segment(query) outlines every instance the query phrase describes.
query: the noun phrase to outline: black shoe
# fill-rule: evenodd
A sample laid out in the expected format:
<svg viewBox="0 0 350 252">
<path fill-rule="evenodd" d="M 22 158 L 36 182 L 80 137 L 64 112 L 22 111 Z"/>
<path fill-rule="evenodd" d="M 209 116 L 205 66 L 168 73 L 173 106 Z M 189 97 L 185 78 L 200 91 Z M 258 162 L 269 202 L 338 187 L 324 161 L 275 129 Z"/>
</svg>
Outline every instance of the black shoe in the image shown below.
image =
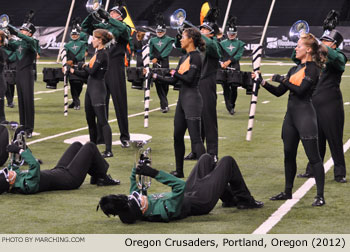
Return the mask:
<svg viewBox="0 0 350 252">
<path fill-rule="evenodd" d="M 105 158 L 113 157 L 113 153 L 110 151 L 105 151 L 101 153 L 102 157 Z"/>
<path fill-rule="evenodd" d="M 190 152 L 185 158 L 184 156 L 184 160 L 197 160 L 196 154 L 192 152 Z"/>
<path fill-rule="evenodd" d="M 166 113 L 170 110 L 169 107 L 167 107 L 163 108 L 165 109 L 161 108 L 161 112 L 163 113 Z"/>
<path fill-rule="evenodd" d="M 234 109 L 232 109 L 228 112 L 232 115 L 236 114 L 235 113 Z"/>
<path fill-rule="evenodd" d="M 341 183 L 347 183 L 347 181 L 345 177 L 339 176 L 341 177 L 336 177 L 335 180 L 336 182 Z"/>
<path fill-rule="evenodd" d="M 223 208 L 227 208 L 236 207 L 237 206 L 237 202 L 235 201 L 229 201 L 227 202 L 222 202 L 222 206 Z"/>
<path fill-rule="evenodd" d="M 121 140 L 121 147 L 124 148 L 129 148 L 130 146 L 129 141 L 123 140 Z"/>
<path fill-rule="evenodd" d="M 11 103 L 7 104 L 7 107 L 12 108 L 14 108 L 14 103 Z"/>
<path fill-rule="evenodd" d="M 305 173 L 303 174 L 298 174 L 297 177 L 300 178 L 312 178 L 315 176 L 313 174 Z"/>
<path fill-rule="evenodd" d="M 314 202 L 313 201 L 312 206 L 322 206 L 326 203 L 325 202 L 324 198 L 320 196 L 316 196 Z"/>
<path fill-rule="evenodd" d="M 71 108 L 69 109 L 74 108 L 75 104 L 74 103 L 70 103 L 72 104 L 69 104 L 68 108 Z"/>
<path fill-rule="evenodd" d="M 80 110 L 80 106 L 74 106 L 74 110 Z"/>
<path fill-rule="evenodd" d="M 183 172 L 173 171 L 172 171 L 169 173 L 176 177 L 180 178 L 184 178 L 184 176 Z"/>
<path fill-rule="evenodd" d="M 94 185 L 98 183 L 97 182 L 98 178 L 93 176 L 91 176 L 90 179 L 90 184 Z"/>
<path fill-rule="evenodd" d="M 27 132 L 26 134 L 26 138 L 32 138 L 32 133 L 31 132 Z"/>
<path fill-rule="evenodd" d="M 98 178 L 97 181 L 97 186 L 105 186 L 114 185 L 118 185 L 120 184 L 120 180 L 116 180 L 112 179 L 113 178 L 109 175 L 106 175 L 105 178 Z"/>
<path fill-rule="evenodd" d="M 248 203 L 244 202 L 240 202 L 237 204 L 237 208 L 240 209 L 245 209 L 262 208 L 264 205 L 264 203 L 260 201 L 254 200 L 252 202 Z"/>
<path fill-rule="evenodd" d="M 282 192 L 270 198 L 270 200 L 285 200 L 292 199 L 292 195 L 290 194 L 284 193 L 286 192 Z"/>
</svg>

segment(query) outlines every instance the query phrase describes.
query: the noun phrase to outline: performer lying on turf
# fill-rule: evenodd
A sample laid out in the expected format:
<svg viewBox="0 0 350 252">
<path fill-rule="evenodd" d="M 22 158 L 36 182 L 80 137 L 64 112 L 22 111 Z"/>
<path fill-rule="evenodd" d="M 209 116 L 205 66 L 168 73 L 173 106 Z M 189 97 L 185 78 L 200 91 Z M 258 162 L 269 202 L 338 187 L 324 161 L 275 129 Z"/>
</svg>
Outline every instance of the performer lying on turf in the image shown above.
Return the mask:
<svg viewBox="0 0 350 252">
<path fill-rule="evenodd" d="M 30 168 L 26 171 L 20 170 L 20 165 L 12 164 L 0 171 L 0 194 L 7 191 L 14 193 L 32 194 L 39 192 L 55 190 L 70 190 L 79 188 L 84 181 L 87 174 L 92 176 L 91 184 L 97 184 L 98 186 L 119 185 L 121 181 L 112 179 L 111 176 L 106 174 L 109 165 L 101 155 L 95 144 L 90 142 L 83 145 L 79 142 L 75 142 L 67 149 L 57 164 L 56 167 L 50 170 L 40 170 L 40 164 L 34 157 L 29 149 L 23 150 L 14 144 L 8 145 L 7 150 L 11 153 L 19 153 Z"/>
<path fill-rule="evenodd" d="M 239 168 L 234 159 L 229 156 L 224 157 L 215 165 L 213 158 L 208 154 L 203 154 L 196 164 L 186 182 L 168 173 L 151 168 L 148 164 L 147 159 L 141 161 L 137 167 L 132 169 L 131 179 L 130 196 L 121 194 L 117 195 L 110 195 L 102 197 L 97 208 L 101 207 L 102 211 L 107 215 L 118 215 L 122 222 L 130 224 L 137 220 L 154 221 L 162 221 L 166 222 L 177 219 L 181 219 L 193 215 L 199 215 L 208 214 L 215 206 L 220 198 L 223 202 L 223 207 L 229 207 L 236 206 L 240 209 L 255 208 L 261 208 L 263 203 L 254 199 L 251 195 L 245 183 Z M 173 188 L 171 192 L 157 194 L 153 194 L 148 196 L 140 195 L 135 178 L 137 174 L 153 177 L 158 181 Z"/>
</svg>

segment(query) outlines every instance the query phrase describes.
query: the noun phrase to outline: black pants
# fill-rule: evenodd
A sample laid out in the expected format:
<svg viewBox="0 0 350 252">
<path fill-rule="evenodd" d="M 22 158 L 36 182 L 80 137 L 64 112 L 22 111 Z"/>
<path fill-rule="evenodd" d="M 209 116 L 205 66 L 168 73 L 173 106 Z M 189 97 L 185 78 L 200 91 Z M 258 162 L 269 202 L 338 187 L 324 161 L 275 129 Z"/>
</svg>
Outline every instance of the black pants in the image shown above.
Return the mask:
<svg viewBox="0 0 350 252">
<path fill-rule="evenodd" d="M 183 173 L 183 168 L 185 149 L 184 136 L 187 129 L 188 129 L 191 141 L 191 148 L 192 152 L 196 154 L 196 157 L 200 157 L 201 155 L 205 153 L 205 148 L 201 138 L 201 120 L 198 113 L 198 117 L 186 117 L 185 113 L 181 105 L 181 101 L 178 101 L 175 114 L 174 123 L 174 147 L 175 153 L 176 169 L 179 173 Z"/>
<path fill-rule="evenodd" d="M 6 150 L 6 148 L 9 143 L 9 136 L 8 131 L 6 127 L 2 125 L 0 125 L 0 166 L 3 166 L 7 160 L 9 155 L 9 154 Z"/>
<path fill-rule="evenodd" d="M 107 90 L 106 103 L 107 118 L 108 118 L 109 100 L 111 95 L 112 98 L 116 115 L 120 132 L 120 141 L 130 140 L 129 130 L 128 125 L 128 113 L 127 98 L 126 83 L 125 74 L 124 57 L 109 58 L 109 69 L 106 73 L 105 77 Z"/>
<path fill-rule="evenodd" d="M 8 84 L 7 87 L 5 95 L 7 100 L 7 103 L 8 105 L 13 103 L 14 93 L 15 89 L 15 85 L 13 84 Z"/>
<path fill-rule="evenodd" d="M 16 82 L 18 98 L 19 116 L 21 125 L 24 125 L 26 132 L 31 133 L 33 132 L 34 126 L 34 82 L 33 67 L 34 66 L 30 65 L 22 69 L 17 69 Z"/>
<path fill-rule="evenodd" d="M 317 125 L 315 113 L 312 106 L 305 106 L 304 108 L 300 107 L 300 111 L 296 110 L 291 113 L 287 111 L 282 128 L 282 135 L 284 146 L 285 183 L 285 193 L 292 193 L 292 190 L 297 169 L 296 159 L 298 146 L 301 139 L 306 154 L 314 172 L 315 176 L 317 191 L 317 195 L 323 197 L 325 176 L 323 164 L 319 153 L 317 137 Z"/>
<path fill-rule="evenodd" d="M 160 105 L 161 109 L 164 109 L 169 106 L 168 105 L 167 95 L 169 90 L 169 85 L 165 83 L 163 83 L 159 81 L 155 81 L 156 90 L 160 101 Z"/>
<path fill-rule="evenodd" d="M 237 97 L 237 85 L 236 85 L 232 83 L 224 83 L 226 84 L 222 84 L 223 89 L 223 93 L 226 107 L 229 112 L 231 112 L 231 110 L 235 108 L 235 104 Z"/>
<path fill-rule="evenodd" d="M 98 178 L 99 177 L 103 178 L 105 176 L 109 166 L 108 164 L 100 154 L 98 149 L 94 143 L 89 142 L 84 145 L 78 142 L 75 142 L 68 148 L 58 162 L 55 168 L 48 170 L 42 170 L 40 173 L 40 177 L 39 192 L 54 190 L 70 190 L 79 188 L 84 181 L 87 174 Z"/>
<path fill-rule="evenodd" d="M 216 166 L 213 165 L 213 158 L 207 154 L 203 154 L 193 169 L 186 182 L 184 201 L 184 207 L 189 215 L 199 215 L 208 214 L 215 206 L 220 198 L 225 202 L 236 198 L 240 202 L 251 203 L 254 199 L 249 192 L 236 161 L 230 156 L 225 156 L 218 162 Z"/>
<path fill-rule="evenodd" d="M 86 118 L 88 125 L 90 139 L 93 143 L 97 144 L 97 134 L 98 136 L 97 124 L 101 127 L 101 131 L 103 136 L 106 147 L 106 151 L 111 151 L 112 141 L 112 131 L 107 119 L 106 109 L 106 105 L 99 104 L 97 105 L 93 105 L 91 99 L 89 92 L 86 92 L 85 97 L 85 108 Z M 97 118 L 97 122 L 96 121 Z"/>
<path fill-rule="evenodd" d="M 212 74 L 212 75 L 200 80 L 199 87 L 200 93 L 202 97 L 203 101 L 202 120 L 202 130 L 201 134 L 202 134 L 203 143 L 206 141 L 207 153 L 214 155 L 218 155 L 218 133 L 217 114 L 216 107 L 217 103 L 216 84 L 216 74 Z"/>
<path fill-rule="evenodd" d="M 346 168 L 343 147 L 344 116 L 344 108 L 342 96 L 340 90 L 335 91 L 331 90 L 326 90 L 313 97 L 313 102 L 316 112 L 317 116 L 318 130 L 318 139 L 320 155 L 323 162 L 325 157 L 326 149 L 326 141 L 328 143 L 331 153 L 332 158 L 334 162 L 334 177 L 346 177 Z M 312 174 L 314 173 L 310 164 L 307 165 L 306 173 Z"/>
<path fill-rule="evenodd" d="M 83 81 L 75 80 L 69 80 L 70 84 L 70 90 L 73 101 L 74 106 L 80 106 L 80 98 L 79 98 L 82 91 L 83 85 Z"/>
</svg>

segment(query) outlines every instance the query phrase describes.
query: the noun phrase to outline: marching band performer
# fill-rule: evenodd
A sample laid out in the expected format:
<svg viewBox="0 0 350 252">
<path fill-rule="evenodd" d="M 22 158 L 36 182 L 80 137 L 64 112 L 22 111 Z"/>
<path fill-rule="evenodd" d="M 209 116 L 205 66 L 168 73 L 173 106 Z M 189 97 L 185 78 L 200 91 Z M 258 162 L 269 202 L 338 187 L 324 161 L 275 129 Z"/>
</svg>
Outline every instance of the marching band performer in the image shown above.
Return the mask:
<svg viewBox="0 0 350 252">
<path fill-rule="evenodd" d="M 14 108 L 14 101 L 13 103 L 15 88 L 15 74 L 11 74 L 13 75 L 9 75 L 5 76 L 5 80 L 7 85 L 6 93 L 5 94 L 7 101 L 7 107 L 12 108 Z M 15 73 L 16 69 L 16 53 L 13 51 L 9 50 L 4 47 L 1 48 L 6 52 L 7 58 L 6 56 L 5 72 L 7 71 L 11 71 Z M 8 40 L 12 39 L 10 34 L 5 34 Z"/>
<path fill-rule="evenodd" d="M 17 59 L 16 66 L 16 80 L 18 99 L 19 112 L 20 124 L 25 126 L 25 130 L 28 138 L 31 138 L 34 127 L 34 77 L 33 70 L 35 66 L 36 58 L 40 50 L 38 40 L 32 37 L 36 30 L 35 26 L 31 22 L 34 15 L 34 11 L 30 11 L 26 17 L 25 21 L 18 31 L 11 26 L 7 28 L 11 34 L 17 36 L 20 40 L 10 40 L 7 47 L 10 51 L 15 51 Z"/>
<path fill-rule="evenodd" d="M 153 64 L 153 68 L 169 68 L 169 55 L 173 48 L 174 39 L 166 35 L 166 25 L 164 24 L 164 20 L 163 15 L 159 13 L 156 18 L 157 24 L 156 33 L 157 37 L 150 39 L 149 44 L 149 49 L 150 59 Z M 155 80 L 155 84 L 158 96 L 160 100 L 160 105 L 162 113 L 167 113 L 169 110 L 167 96 L 169 90 L 169 86 L 167 84 L 163 83 L 159 80 Z"/>
<path fill-rule="evenodd" d="M 106 158 L 113 157 L 112 148 L 112 133 L 110 125 L 109 125 L 106 113 L 106 99 L 105 101 L 106 94 L 105 75 L 109 65 L 109 60 L 107 51 L 105 45 L 113 39 L 113 35 L 105 29 L 96 29 L 93 33 L 93 38 L 92 42 L 93 46 L 97 50 L 95 54 L 91 59 L 88 65 L 84 64 L 82 67 L 83 71 L 70 68 L 70 72 L 73 74 L 75 73 L 79 76 L 85 77 L 85 72 L 89 74 L 85 96 L 85 107 L 86 119 L 88 124 L 90 140 L 91 141 L 96 144 L 97 142 L 97 130 L 96 117 L 98 123 L 101 125 L 106 149 L 101 155 Z"/>
<path fill-rule="evenodd" d="M 228 27 L 227 36 L 228 38 L 220 42 L 222 49 L 222 57 L 220 62 L 222 69 L 231 69 L 234 71 L 240 71 L 240 66 L 239 61 L 243 55 L 245 43 L 237 38 L 236 17 L 231 17 L 228 21 Z M 233 83 L 229 83 L 227 82 L 222 84 L 226 108 L 231 115 L 234 115 L 235 111 L 235 104 L 237 97 L 237 86 Z"/>
<path fill-rule="evenodd" d="M 236 161 L 230 156 L 224 156 L 216 165 L 210 155 L 204 153 L 192 170 L 190 175 L 186 182 L 163 171 L 159 171 L 151 167 L 145 162 L 140 162 L 137 168 L 133 168 L 130 179 L 131 183 L 129 196 L 123 194 L 115 195 L 110 195 L 102 197 L 97 208 L 101 207 L 101 209 L 108 217 L 111 215 L 118 216 L 123 223 L 130 224 L 134 223 L 138 220 L 164 222 L 180 219 L 190 216 L 208 214 L 215 206 L 220 198 L 224 202 L 223 206 L 232 207 L 236 207 L 239 209 L 250 209 L 263 207 L 263 202 L 254 199 L 246 185 Z M 136 174 L 153 177 L 159 182 L 171 187 L 173 191 L 164 193 L 148 195 L 149 196 L 141 195 L 136 183 Z"/>
<path fill-rule="evenodd" d="M 7 145 L 7 152 L 20 154 L 23 159 L 29 166 L 28 170 L 21 170 L 19 166 L 15 164 L 10 164 L 5 168 L 0 171 L 0 194 L 6 192 L 28 194 L 32 194 L 46 191 L 59 190 L 69 190 L 78 189 L 84 181 L 87 174 L 91 175 L 92 184 L 97 184 L 97 186 L 119 185 L 121 181 L 112 179 L 111 176 L 106 174 L 109 167 L 109 165 L 100 154 L 98 149 L 94 143 L 90 142 L 83 145 L 79 142 L 75 142 L 67 149 L 54 168 L 49 170 L 41 170 L 39 162 L 35 158 L 29 148 L 23 150 L 15 144 Z"/>
<path fill-rule="evenodd" d="M 193 28 L 188 28 L 183 31 L 181 41 L 181 48 L 186 51 L 185 55 L 181 57 L 177 69 L 171 71 L 172 78 L 165 78 L 153 73 L 153 77 L 156 80 L 166 82 L 173 84 L 180 82 L 179 96 L 176 108 L 174 120 L 174 145 L 176 166 L 176 170 L 171 172 L 171 174 L 182 179 L 184 176 L 183 168 L 185 149 L 184 136 L 187 129 L 188 129 L 190 136 L 192 153 L 198 157 L 205 153 L 205 148 L 201 138 L 201 118 L 203 103 L 202 97 L 199 91 L 199 81 L 201 74 L 202 63 L 200 53 L 199 51 L 205 51 L 205 43 L 198 31 Z"/>
<path fill-rule="evenodd" d="M 218 25 L 215 23 L 218 13 L 218 9 L 212 8 L 206 16 L 203 23 L 200 27 L 201 34 L 206 44 L 206 50 L 203 62 L 199 84 L 199 89 L 203 100 L 202 121 L 202 126 L 201 131 L 202 137 L 206 142 L 207 153 L 209 153 L 217 162 L 218 156 L 218 134 L 217 115 L 216 106 L 217 102 L 216 85 L 216 75 L 219 64 L 219 60 L 221 57 L 221 52 L 219 44 L 216 39 L 216 35 L 219 31 Z M 194 160 L 200 158 L 192 152 L 184 158 L 186 160 Z"/>
<path fill-rule="evenodd" d="M 108 109 L 110 96 L 111 94 L 121 135 L 120 138 L 122 145 L 122 147 L 126 148 L 130 146 L 129 142 L 130 138 L 128 124 L 127 94 L 126 90 L 125 67 L 124 59 L 126 47 L 129 42 L 131 28 L 122 21 L 127 16 L 126 9 L 120 4 L 113 7 L 109 11 L 109 15 L 100 7 L 99 12 L 100 16 L 108 22 L 105 23 L 92 24 L 93 20 L 92 13 L 83 21 L 82 26 L 83 30 L 90 34 L 92 33 L 92 30 L 97 28 L 106 29 L 113 34 L 115 42 L 110 44 L 108 48 L 109 63 L 110 65 L 106 75 L 106 87 L 107 85 L 106 105 L 107 117 L 108 115 Z"/>
<path fill-rule="evenodd" d="M 78 23 L 78 19 L 73 19 L 72 22 L 73 24 L 71 34 L 70 32 L 71 40 L 63 46 L 67 53 L 67 63 L 71 66 L 76 65 L 80 63 L 84 63 L 87 55 L 88 47 L 87 40 L 83 40 L 88 36 L 80 36 L 80 28 Z M 80 110 L 80 101 L 79 97 L 82 91 L 83 86 L 84 82 L 84 78 L 79 77 L 73 74 L 69 73 L 69 81 L 71 88 L 70 87 L 71 94 L 73 101 L 67 108 L 73 108 L 76 110 Z"/>
<path fill-rule="evenodd" d="M 7 86 L 4 76 L 4 70 L 6 59 L 6 53 L 4 49 L 3 50 L 3 46 L 5 46 L 7 42 L 7 39 L 5 34 L 4 31 L 0 30 L 0 122 L 4 121 L 6 120 L 5 116 L 5 112 L 4 103 Z"/>
<path fill-rule="evenodd" d="M 336 182 L 342 183 L 346 183 L 346 168 L 343 147 L 344 113 L 344 105 L 340 88 L 341 76 L 345 70 L 345 66 L 347 59 L 343 52 L 339 49 L 339 45 L 343 42 L 343 38 L 339 31 L 334 29 L 331 31 L 326 30 L 320 39 L 327 48 L 327 58 L 326 65 L 322 73 L 312 98 L 312 101 L 316 111 L 317 116 L 319 149 L 322 161 L 324 160 L 326 149 L 326 140 L 329 146 L 334 163 L 334 178 Z M 298 177 L 313 177 L 314 173 L 310 164 L 308 164 L 305 174 L 299 174 Z"/>
<path fill-rule="evenodd" d="M 295 57 L 301 62 L 296 66 L 292 67 L 285 78 L 275 74 L 272 79 L 281 83 L 276 87 L 264 81 L 260 75 L 258 79 L 258 84 L 260 84 L 269 92 L 278 97 L 284 94 L 289 90 L 290 91 L 286 114 L 283 122 L 282 131 L 282 137 L 284 145 L 285 183 L 285 190 L 269 199 L 271 200 L 286 200 L 292 198 L 292 189 L 297 169 L 296 160 L 298 146 L 300 139 L 304 147 L 305 152 L 314 170 L 317 190 L 317 194 L 311 206 L 321 206 L 325 204 L 324 195 L 324 184 L 325 180 L 324 167 L 320 155 L 318 147 L 318 134 L 316 113 L 313 105 L 311 99 L 320 75 L 322 65 L 325 61 L 323 47 L 319 46 L 315 36 L 310 33 L 302 33 L 295 49 L 296 54 Z M 253 72 L 252 76 L 254 79 L 255 75 Z"/>
</svg>

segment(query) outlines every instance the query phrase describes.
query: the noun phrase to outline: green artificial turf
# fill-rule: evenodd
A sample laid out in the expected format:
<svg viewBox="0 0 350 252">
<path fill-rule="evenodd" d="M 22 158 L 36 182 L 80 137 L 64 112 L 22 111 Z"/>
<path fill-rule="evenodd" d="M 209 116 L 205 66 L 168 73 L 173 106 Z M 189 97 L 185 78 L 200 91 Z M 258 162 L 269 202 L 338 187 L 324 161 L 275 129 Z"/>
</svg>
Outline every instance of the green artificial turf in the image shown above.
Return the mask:
<svg viewBox="0 0 350 252">
<path fill-rule="evenodd" d="M 123 149 L 119 146 L 112 146 L 115 157 L 108 159 L 110 166 L 109 173 L 122 181 L 121 186 L 99 187 L 89 184 L 89 175 L 79 190 L 46 192 L 33 195 L 24 195 L 4 194 L 0 195 L 0 210 L 2 218 L 0 233 L 108 233 L 115 234 L 138 233 L 251 233 L 263 223 L 283 202 L 269 201 L 269 197 L 284 190 L 283 150 L 281 136 L 281 127 L 286 108 L 288 95 L 277 98 L 270 94 L 265 89 L 260 89 L 254 126 L 252 141 L 248 142 L 245 140 L 250 100 L 243 89 L 239 89 L 235 115 L 231 116 L 225 108 L 223 94 L 218 94 L 217 107 L 219 134 L 219 158 L 230 154 L 236 159 L 252 195 L 266 204 L 262 209 L 240 210 L 233 208 L 221 208 L 221 200 L 209 215 L 201 216 L 193 216 L 182 220 L 169 223 L 151 223 L 139 222 L 133 225 L 123 225 L 118 218 L 108 218 L 100 211 L 96 212 L 96 207 L 100 197 L 109 194 L 128 193 L 130 172 L 134 161 L 134 151 L 130 149 Z M 340 184 L 333 181 L 333 167 L 326 176 L 325 197 L 327 204 L 320 208 L 310 207 L 316 192 L 314 186 L 269 233 L 349 233 L 350 213 L 348 206 L 350 199 L 350 183 Z M 82 102 L 81 111 L 69 110 L 68 118 L 63 116 L 63 91 L 35 94 L 35 129 L 40 135 L 28 140 L 31 149 L 35 156 L 43 160 L 42 169 L 52 169 L 68 145 L 62 142 L 66 139 L 88 133 L 87 129 L 62 136 L 31 144 L 33 141 L 54 135 L 86 127 L 84 108 L 84 88 L 81 98 Z M 141 133 L 151 135 L 153 140 L 147 146 L 152 147 L 152 167 L 168 171 L 174 170 L 173 129 L 173 121 L 175 106 L 171 106 L 169 113 L 163 114 L 159 111 L 151 112 L 149 118 L 149 128 L 143 128 L 143 115 L 129 117 L 129 133 Z M 129 116 L 143 111 L 143 92 L 129 88 L 131 83 L 127 83 Z M 341 84 L 344 102 L 350 102 L 350 84 L 348 66 Z M 261 66 L 263 74 L 286 73 L 291 66 L 276 65 Z M 350 137 L 350 105 L 345 105 L 345 113 L 344 144 Z M 298 173 L 304 172 L 307 161 L 302 145 L 300 145 L 297 159 Z M 6 116 L 9 121 L 13 120 L 18 121 L 18 104 L 15 98 L 15 108 L 6 108 Z M 154 86 L 151 92 L 150 110 L 159 108 L 159 101 Z M 153 181 L 149 193 L 170 190 L 165 186 Z M 34 91 L 53 91 L 46 88 L 39 73 Z M 168 95 L 169 104 L 176 104 L 178 92 L 171 89 Z M 185 176 L 187 177 L 196 162 L 185 161 Z M 114 107 L 111 101 L 109 115 L 110 120 L 115 119 Z M 307 180 L 295 178 L 295 190 Z M 111 124 L 113 133 L 120 133 L 116 121 Z M 43 67 L 56 67 L 52 65 L 39 65 L 37 72 L 41 73 Z M 187 154 L 190 150 L 190 141 L 185 139 Z M 251 65 L 243 65 L 241 70 L 250 71 Z M 348 151 L 345 155 L 347 164 L 350 165 L 350 155 Z M 281 60 L 268 60 L 261 61 L 271 63 Z M 64 88 L 61 81 L 57 89 Z M 222 91 L 221 85 L 217 85 L 218 91 Z M 113 136 L 113 140 L 119 140 L 119 136 Z M 326 161 L 330 156 L 327 149 Z M 98 146 L 102 152 L 104 146 Z M 250 63 L 245 59 L 242 63 Z"/>
</svg>

